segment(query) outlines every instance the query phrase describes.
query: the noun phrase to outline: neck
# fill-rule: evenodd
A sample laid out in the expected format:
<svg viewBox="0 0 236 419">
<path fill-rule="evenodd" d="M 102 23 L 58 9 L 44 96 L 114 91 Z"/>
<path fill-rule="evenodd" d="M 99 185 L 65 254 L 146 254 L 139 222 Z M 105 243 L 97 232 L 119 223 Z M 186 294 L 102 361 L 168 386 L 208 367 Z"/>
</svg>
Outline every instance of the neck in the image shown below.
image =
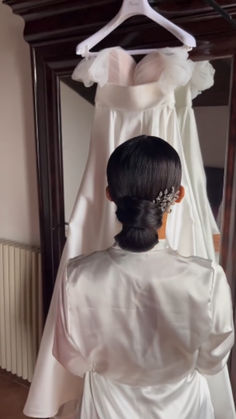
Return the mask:
<svg viewBox="0 0 236 419">
<path fill-rule="evenodd" d="M 165 212 L 163 216 L 162 223 L 162 225 L 157 231 L 159 239 L 165 239 L 166 237 L 166 225 L 168 216 L 169 215 Z"/>
</svg>

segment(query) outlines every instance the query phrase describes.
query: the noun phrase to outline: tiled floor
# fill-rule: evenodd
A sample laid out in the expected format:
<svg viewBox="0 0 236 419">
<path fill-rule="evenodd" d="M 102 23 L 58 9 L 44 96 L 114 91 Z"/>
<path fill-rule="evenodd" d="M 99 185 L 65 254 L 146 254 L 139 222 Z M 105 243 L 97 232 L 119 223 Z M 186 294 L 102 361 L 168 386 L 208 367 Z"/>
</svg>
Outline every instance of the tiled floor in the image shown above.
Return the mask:
<svg viewBox="0 0 236 419">
<path fill-rule="evenodd" d="M 26 416 L 23 415 L 22 411 L 27 395 L 29 386 L 28 382 L 18 378 L 18 377 L 0 369 L 0 419 L 26 419 Z"/>
</svg>

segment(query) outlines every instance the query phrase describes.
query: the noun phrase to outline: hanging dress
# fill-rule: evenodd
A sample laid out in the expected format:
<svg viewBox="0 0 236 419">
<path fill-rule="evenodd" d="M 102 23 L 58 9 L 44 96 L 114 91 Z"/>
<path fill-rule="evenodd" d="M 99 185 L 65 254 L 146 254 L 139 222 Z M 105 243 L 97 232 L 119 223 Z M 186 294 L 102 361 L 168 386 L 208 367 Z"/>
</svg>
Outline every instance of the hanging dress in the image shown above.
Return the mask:
<svg viewBox="0 0 236 419">
<path fill-rule="evenodd" d="M 136 65 L 134 59 L 121 48 L 113 48 L 101 51 L 97 56 L 83 60 L 74 71 L 73 78 L 82 81 L 87 87 L 94 83 L 98 84 L 95 101 L 95 113 L 90 146 L 89 157 L 69 225 L 67 242 L 62 256 L 49 312 L 42 340 L 33 380 L 25 408 L 23 413 L 37 417 L 46 417 L 55 415 L 61 405 L 76 398 L 81 391 L 81 380 L 64 369 L 52 355 L 56 310 L 58 303 L 58 293 L 68 259 L 72 258 L 80 254 L 88 254 L 95 250 L 101 250 L 111 246 L 120 227 L 115 215 L 115 205 L 105 199 L 106 177 L 106 164 L 111 153 L 118 145 L 130 138 L 142 134 L 158 136 L 168 141 L 179 153 L 183 170 L 182 183 L 186 191 L 185 198 L 180 205 L 175 205 L 168 219 L 167 237 L 171 247 L 178 250 L 182 255 L 198 255 L 209 258 L 208 248 L 204 238 L 204 230 L 195 201 L 184 155 L 178 120 L 175 108 L 175 89 L 188 83 L 192 76 L 193 64 L 183 46 L 178 48 L 165 48 L 147 56 Z"/>
<path fill-rule="evenodd" d="M 184 86 L 178 87 L 175 92 L 176 108 L 180 131 L 187 168 L 195 201 L 201 221 L 204 226 L 203 234 L 205 243 L 207 243 L 208 257 L 214 261 L 217 256 L 215 250 L 213 237 L 219 236 L 220 233 L 215 219 L 211 209 L 207 195 L 206 178 L 201 151 L 199 142 L 198 131 L 194 112 L 192 106 L 192 100 L 198 96 L 203 91 L 214 85 L 214 75 L 215 71 L 212 65 L 207 61 L 193 62 L 193 72 L 190 81 Z"/>
<path fill-rule="evenodd" d="M 158 136 L 165 139 L 179 152 L 183 170 L 182 181 L 186 191 L 186 196 L 181 208 L 173 207 L 173 214 L 169 217 L 167 229 L 167 237 L 173 249 L 177 249 L 183 255 L 196 255 L 208 258 L 214 259 L 215 255 L 211 232 L 210 240 L 206 238 L 206 227 L 209 218 L 206 210 L 202 215 L 201 208 L 195 199 L 182 142 L 181 133 L 175 107 L 175 90 L 179 87 L 186 86 L 191 79 L 194 67 L 194 63 L 189 58 L 185 47 L 177 48 L 164 48 L 145 57 L 137 65 L 132 57 L 120 48 L 113 48 L 102 51 L 97 56 L 82 61 L 74 71 L 73 79 L 82 80 L 87 87 L 95 82 L 99 85 L 97 90 L 95 115 L 88 162 L 73 212 L 70 225 L 74 224 L 76 235 L 77 254 L 89 252 L 106 248 L 112 244 L 112 239 L 120 228 L 115 215 L 115 206 L 104 200 L 104 193 L 106 185 L 106 163 L 111 153 L 119 144 L 132 137 L 142 134 Z M 207 209 L 211 212 L 206 194 L 203 198 L 206 202 Z M 95 238 L 91 239 L 96 230 Z"/>
</svg>

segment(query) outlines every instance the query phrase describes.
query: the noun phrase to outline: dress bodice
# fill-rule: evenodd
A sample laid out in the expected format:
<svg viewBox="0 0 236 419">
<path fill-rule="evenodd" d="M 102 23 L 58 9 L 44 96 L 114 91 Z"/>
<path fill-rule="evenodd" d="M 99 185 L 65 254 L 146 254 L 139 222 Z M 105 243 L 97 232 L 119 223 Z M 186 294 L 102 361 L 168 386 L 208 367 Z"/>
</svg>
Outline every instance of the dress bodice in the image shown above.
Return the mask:
<svg viewBox="0 0 236 419">
<path fill-rule="evenodd" d="M 185 85 L 189 80 L 191 76 L 193 67 L 193 62 L 188 59 L 188 53 L 185 47 L 167 48 L 163 48 L 147 55 L 140 61 L 136 64 L 133 57 L 120 47 L 115 47 L 102 50 L 96 55 L 83 59 L 76 67 L 72 75 L 73 80 L 82 81 L 86 86 L 90 86 L 95 82 L 101 87 L 107 84 L 122 86 L 136 86 L 158 81 L 163 89 L 168 91 L 179 85 Z"/>
<path fill-rule="evenodd" d="M 192 99 L 204 90 L 210 87 L 214 81 L 214 69 L 208 61 L 194 62 L 188 57 L 188 53 L 186 47 L 163 48 L 147 55 L 136 63 L 133 57 L 120 47 L 115 47 L 102 50 L 96 55 L 83 59 L 76 67 L 72 75 L 74 80 L 83 82 L 85 86 L 90 86 L 95 83 L 99 84 L 95 101 L 109 107 L 122 108 L 135 111 L 163 104 L 173 105 L 177 101 L 179 106 L 185 106 L 191 103 Z"/>
<path fill-rule="evenodd" d="M 192 72 L 193 65 L 192 61 L 188 59 L 188 54 L 185 47 L 171 48 L 164 48 L 147 55 L 140 61 L 136 64 L 135 59 L 120 47 L 106 49 L 101 51 L 95 56 L 83 59 L 77 66 L 72 74 L 72 78 L 78 81 L 82 81 L 86 86 L 90 86 L 94 83 L 98 84 L 96 96 L 96 103 L 106 107 L 133 111 L 136 112 L 156 106 L 174 106 L 175 99 L 174 94 L 175 87 L 186 85 L 190 79 Z"/>
</svg>

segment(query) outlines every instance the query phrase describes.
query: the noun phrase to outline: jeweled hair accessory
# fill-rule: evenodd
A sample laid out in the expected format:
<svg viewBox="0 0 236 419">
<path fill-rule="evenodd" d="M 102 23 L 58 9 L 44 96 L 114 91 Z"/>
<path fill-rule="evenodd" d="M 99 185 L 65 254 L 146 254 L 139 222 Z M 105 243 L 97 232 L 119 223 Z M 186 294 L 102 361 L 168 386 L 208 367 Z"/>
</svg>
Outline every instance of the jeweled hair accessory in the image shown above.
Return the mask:
<svg viewBox="0 0 236 419">
<path fill-rule="evenodd" d="M 169 208 L 179 197 L 180 192 L 179 191 L 175 191 L 175 188 L 172 186 L 170 190 L 166 189 L 164 191 L 160 191 L 158 195 L 153 201 L 153 203 L 157 204 L 160 208 L 163 213 L 169 210 Z"/>
</svg>

